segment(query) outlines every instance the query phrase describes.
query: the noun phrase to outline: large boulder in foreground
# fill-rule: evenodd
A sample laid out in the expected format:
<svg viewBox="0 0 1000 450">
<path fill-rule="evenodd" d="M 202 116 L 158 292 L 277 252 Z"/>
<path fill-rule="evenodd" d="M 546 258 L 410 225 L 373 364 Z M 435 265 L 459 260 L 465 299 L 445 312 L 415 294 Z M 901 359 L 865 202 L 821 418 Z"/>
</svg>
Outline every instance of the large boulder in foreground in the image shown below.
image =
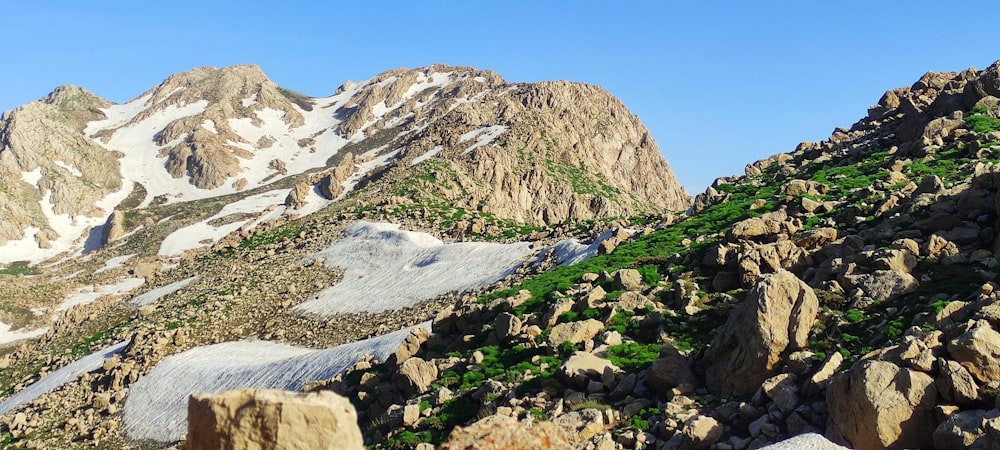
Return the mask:
<svg viewBox="0 0 1000 450">
<path fill-rule="evenodd" d="M 351 450 L 364 448 L 363 438 L 357 423 L 357 415 L 354 407 L 347 399 L 329 391 L 304 394 L 285 391 L 263 390 L 239 390 L 219 394 L 193 395 L 189 398 L 188 411 L 188 434 L 184 448 L 190 450 L 274 449 L 278 450 L 339 449 Z"/>
<path fill-rule="evenodd" d="M 783 358 L 793 351 L 807 347 L 809 332 L 817 317 L 819 302 L 812 288 L 788 271 L 780 270 L 774 273 L 761 276 L 749 292 L 746 301 L 736 308 L 713 341 L 708 354 L 710 365 L 706 373 L 706 384 L 710 390 L 726 396 L 753 394 L 763 382 L 779 369 Z"/>
<path fill-rule="evenodd" d="M 832 440 L 860 450 L 883 449 L 930 448 L 936 423 L 934 413 L 937 400 L 937 391 L 933 378 L 924 373 L 900 367 L 888 361 L 863 360 L 850 369 L 835 376 L 827 387 L 827 397 L 829 418 L 826 435 Z"/>
</svg>

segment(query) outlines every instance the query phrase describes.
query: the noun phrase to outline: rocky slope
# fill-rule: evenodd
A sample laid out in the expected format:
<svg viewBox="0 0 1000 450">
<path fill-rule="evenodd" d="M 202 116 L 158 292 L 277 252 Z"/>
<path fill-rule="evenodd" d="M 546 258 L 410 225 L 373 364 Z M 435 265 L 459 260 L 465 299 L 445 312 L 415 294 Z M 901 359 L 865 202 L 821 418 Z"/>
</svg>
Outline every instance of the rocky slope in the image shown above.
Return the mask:
<svg viewBox="0 0 1000 450">
<path fill-rule="evenodd" d="M 87 260 L 71 260 L 36 269 L 38 276 L 0 277 L 0 287 L 22 299 L 68 296 L 83 282 L 111 295 L 67 311 L 37 340 L 25 341 L 1 361 L 0 384 L 13 394 L 0 404 L 3 444 L 28 448 L 161 448 L 181 445 L 186 396 L 239 388 L 335 391 L 354 403 L 365 444 L 379 448 L 466 448 L 473 443 L 561 448 L 751 449 L 803 434 L 813 444 L 817 435 L 851 448 L 995 448 L 1000 441 L 997 400 L 1000 389 L 997 234 L 1000 211 L 1000 62 L 985 70 L 927 74 L 910 87 L 888 91 L 858 124 L 835 130 L 831 137 L 748 165 L 744 176 L 720 178 L 681 216 L 670 206 L 638 216 L 668 196 L 655 185 L 627 180 L 615 167 L 587 169 L 605 177 L 592 184 L 573 170 L 603 161 L 640 161 L 649 143 L 638 124 L 607 96 L 587 95 L 594 103 L 570 100 L 594 88 L 566 84 L 506 85 L 491 73 L 439 67 L 386 73 L 364 84 L 344 84 L 326 104 L 341 105 L 330 134 L 344 140 L 341 157 L 302 177 L 237 193 L 182 202 L 174 194 L 124 212 L 120 239 Z M 384 313 L 302 314 L 297 306 L 326 298 L 331 286 L 360 286 L 372 278 L 380 281 L 341 300 L 357 305 L 401 298 L 400 291 L 423 292 L 443 276 L 431 269 L 456 265 L 447 281 L 480 279 Z M 483 268 L 484 251 L 502 251 L 522 257 L 499 276 L 469 277 Z M 564 164 L 571 148 L 601 150 L 594 160 Z M 542 205 L 534 193 L 569 195 L 572 206 Z M 605 124 L 578 120 L 601 110 L 618 119 Z M 344 253 L 360 255 L 357 267 L 338 267 L 335 258 Z M 224 232 L 186 247 L 178 236 Z M 163 402 L 151 416 L 132 415 L 151 401 Z M 628 207 L 627 218 L 589 221 Z M 241 441 L 258 439 L 241 427 L 229 427 Z M 31 315 L 28 305 L 1 314 Z M 129 279 L 146 284 L 127 290 Z"/>
</svg>

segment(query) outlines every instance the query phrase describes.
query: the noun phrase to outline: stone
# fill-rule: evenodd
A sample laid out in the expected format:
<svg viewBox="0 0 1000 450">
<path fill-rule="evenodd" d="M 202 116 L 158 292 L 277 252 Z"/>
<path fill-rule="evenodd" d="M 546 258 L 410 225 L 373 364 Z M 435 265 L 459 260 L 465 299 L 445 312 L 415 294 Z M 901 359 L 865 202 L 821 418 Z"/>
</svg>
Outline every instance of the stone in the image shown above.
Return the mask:
<svg viewBox="0 0 1000 450">
<path fill-rule="evenodd" d="M 808 347 L 808 336 L 819 310 L 819 301 L 811 288 L 789 271 L 780 270 L 776 273 L 761 276 L 747 295 L 747 300 L 735 308 L 724 325 L 713 340 L 707 355 L 710 364 L 706 373 L 706 384 L 709 390 L 726 396 L 752 394 L 763 382 L 777 371 L 788 354 Z"/>
<path fill-rule="evenodd" d="M 403 341 L 397 348 L 393 356 L 396 363 L 402 362 L 417 354 L 422 344 L 427 341 L 430 335 L 430 331 L 423 327 L 414 327 Z"/>
<path fill-rule="evenodd" d="M 435 364 L 424 360 L 418 357 L 411 357 L 402 363 L 395 377 L 397 387 L 408 397 L 426 392 L 438 376 L 438 370 Z"/>
<path fill-rule="evenodd" d="M 567 439 L 566 432 L 559 426 L 551 422 L 539 422 L 528 426 L 512 417 L 493 415 L 484 418 L 466 427 L 458 427 L 451 432 L 447 441 L 439 447 L 439 450 L 465 450 L 469 449 L 486 450 L 531 449 L 567 449 L 572 447 Z"/>
<path fill-rule="evenodd" d="M 568 342 L 577 344 L 585 340 L 592 339 L 600 333 L 604 328 L 604 324 L 598 320 L 592 319 L 585 319 L 587 320 L 559 324 L 553 327 L 550 332 L 548 339 L 548 343 L 550 347 L 557 348 L 564 342 Z"/>
<path fill-rule="evenodd" d="M 500 342 L 507 342 L 514 338 L 521 333 L 522 326 L 522 322 L 516 315 L 505 312 L 498 315 L 497 319 L 494 322 L 494 331 L 497 337 Z"/>
<path fill-rule="evenodd" d="M 622 370 L 607 359 L 601 358 L 590 353 L 578 351 L 572 355 L 561 365 L 557 374 L 559 378 L 568 384 L 574 384 L 580 388 L 584 388 L 590 380 L 600 380 L 603 374 L 609 371 L 614 372 L 621 372 Z"/>
<path fill-rule="evenodd" d="M 673 346 L 667 343 L 661 348 L 659 358 L 654 360 L 647 372 L 647 385 L 660 395 L 666 395 L 677 387 L 683 392 L 691 392 L 697 384 L 697 379 L 694 375 L 687 359 Z"/>
<path fill-rule="evenodd" d="M 983 410 L 970 410 L 956 413 L 936 427 L 933 433 L 934 448 L 938 450 L 963 450 L 971 448 L 985 433 L 982 427 L 987 412 Z"/>
<path fill-rule="evenodd" d="M 827 387 L 826 394 L 829 417 L 826 435 L 834 441 L 860 449 L 885 449 L 928 448 L 931 443 L 931 434 L 936 422 L 934 414 L 937 396 L 933 378 L 921 372 L 903 368 L 886 361 L 861 360 L 850 369 L 836 375 Z"/>
<path fill-rule="evenodd" d="M 936 380 L 938 391 L 945 401 L 951 402 L 962 405 L 972 405 L 979 401 L 979 388 L 971 374 L 958 362 L 949 360 L 939 357 L 938 362 L 939 374 Z"/>
<path fill-rule="evenodd" d="M 891 270 L 877 270 L 872 273 L 868 273 L 853 275 L 847 275 L 843 277 L 852 287 L 861 290 L 866 297 L 889 301 L 914 292 L 919 288 L 919 281 L 911 275 L 903 271 Z"/>
<path fill-rule="evenodd" d="M 614 273 L 612 284 L 615 290 L 633 291 L 638 290 L 642 287 L 642 277 L 638 270 L 634 269 L 620 269 Z"/>
<path fill-rule="evenodd" d="M 357 415 L 353 406 L 347 399 L 329 391 L 314 392 L 305 394 L 282 391 L 258 390 L 240 390 L 219 394 L 191 395 L 188 405 L 188 433 L 184 448 L 191 450 L 273 449 L 278 450 L 337 449 L 351 450 L 364 448 L 363 438 L 357 423 Z"/>
<path fill-rule="evenodd" d="M 604 415 L 600 410 L 589 408 L 576 411 L 572 411 L 555 418 L 553 422 L 564 430 L 568 439 L 573 442 L 579 442 L 589 439 L 605 430 L 605 419 Z"/>
<path fill-rule="evenodd" d="M 947 346 L 948 351 L 953 359 L 958 362 L 980 382 L 987 383 L 1000 379 L 1000 334 L 987 325 L 983 325 L 974 328 L 952 340 Z"/>
<path fill-rule="evenodd" d="M 799 405 L 798 389 L 796 383 L 796 379 L 794 375 L 787 373 L 783 373 L 765 380 L 761 387 L 764 394 L 771 399 L 774 405 L 778 407 L 783 414 L 788 414 L 796 409 Z"/>
<path fill-rule="evenodd" d="M 703 415 L 697 415 L 685 421 L 685 422 L 679 433 L 682 439 L 678 450 L 699 450 L 707 448 L 718 442 L 723 435 L 724 427 L 714 417 Z"/>
<path fill-rule="evenodd" d="M 417 404 L 408 404 L 403 407 L 403 415 L 402 420 L 403 426 L 407 427 L 411 427 L 419 421 L 420 415 L 420 406 Z"/>
</svg>

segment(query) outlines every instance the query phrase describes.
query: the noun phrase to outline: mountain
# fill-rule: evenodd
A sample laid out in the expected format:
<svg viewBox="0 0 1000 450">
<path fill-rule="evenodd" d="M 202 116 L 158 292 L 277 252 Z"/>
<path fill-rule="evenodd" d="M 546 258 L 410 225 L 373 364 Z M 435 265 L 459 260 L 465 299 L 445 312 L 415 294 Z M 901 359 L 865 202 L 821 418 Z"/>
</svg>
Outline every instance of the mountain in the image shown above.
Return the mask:
<svg viewBox="0 0 1000 450">
<path fill-rule="evenodd" d="M 684 210 L 689 200 L 644 127 L 619 101 L 600 88 L 567 82 L 510 84 L 493 72 L 437 65 L 426 68 L 391 70 L 363 83 L 345 83 L 330 97 L 313 99 L 275 85 L 255 66 L 198 69 L 175 75 L 130 102 L 116 106 L 80 88 L 68 86 L 5 115 L 0 123 L 0 164 L 6 181 L 0 191 L 5 205 L 0 216 L 0 262 L 39 261 L 67 251 L 89 252 L 137 226 L 108 220 L 116 209 L 125 217 L 130 210 L 237 194 L 251 195 L 255 190 L 288 178 L 303 178 L 289 206 L 302 208 L 311 183 L 325 186 L 316 191 L 331 201 L 355 187 L 382 180 L 383 203 L 394 197 L 452 205 L 535 226 L 586 219 L 628 216 L 663 209 Z"/>
<path fill-rule="evenodd" d="M 386 72 L 364 83 L 346 83 L 327 99 L 312 99 L 269 85 L 256 68 L 201 69 L 174 77 L 126 105 L 112 105 L 73 87 L 4 116 L 9 142 L 23 142 L 30 116 L 54 131 L 37 132 L 52 144 L 80 136 L 78 152 L 113 155 L 121 168 L 147 157 L 156 171 L 120 170 L 119 189 L 96 195 L 103 213 L 75 217 L 101 239 L 85 256 L 68 252 L 40 264 L 11 263 L 0 278 L 8 353 L 1 361 L 0 442 L 32 448 L 166 448 L 235 438 L 239 427 L 209 426 L 255 419 L 244 438 L 257 443 L 273 438 L 270 427 L 298 427 L 268 412 L 272 401 L 299 412 L 307 402 L 250 389 L 276 389 L 339 394 L 353 403 L 359 428 L 345 427 L 376 448 L 503 448 L 504 442 L 546 448 L 760 449 L 769 444 L 861 448 L 995 448 L 1000 337 L 997 243 L 1000 177 L 1000 61 L 984 70 L 926 74 L 910 87 L 890 90 L 853 127 L 836 129 L 828 139 L 748 164 L 744 175 L 720 178 L 691 201 L 679 188 L 639 122 L 602 89 L 571 83 L 507 84 L 491 72 L 441 66 Z M 52 223 L 52 177 L 88 173 L 65 151 L 12 171 L 16 189 Z M 17 161 L 31 146 L 7 144 L 0 161 Z M 238 419 L 232 399 L 261 399 Z M 46 125 L 64 103 L 77 119 Z"/>
</svg>

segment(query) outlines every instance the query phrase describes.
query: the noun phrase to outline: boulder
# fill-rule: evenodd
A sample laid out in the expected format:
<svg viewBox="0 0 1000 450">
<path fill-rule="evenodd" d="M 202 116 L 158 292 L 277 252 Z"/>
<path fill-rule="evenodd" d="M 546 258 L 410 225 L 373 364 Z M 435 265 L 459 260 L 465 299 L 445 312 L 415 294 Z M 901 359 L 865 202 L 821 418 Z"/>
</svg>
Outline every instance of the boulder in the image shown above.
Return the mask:
<svg viewBox="0 0 1000 450">
<path fill-rule="evenodd" d="M 283 391 L 257 390 L 240 390 L 219 394 L 191 395 L 188 405 L 188 433 L 184 448 L 191 450 L 273 449 L 278 450 L 339 449 L 364 449 L 363 437 L 357 423 L 357 415 L 353 406 L 347 399 L 327 390 L 305 394 Z"/>
<path fill-rule="evenodd" d="M 416 354 L 419 350 L 421 346 L 430 337 L 430 333 L 425 327 L 414 327 L 403 341 L 397 348 L 393 356 L 393 363 L 397 363 L 405 361 Z"/>
<path fill-rule="evenodd" d="M 613 373 L 621 372 L 621 369 L 608 360 L 586 352 L 577 351 L 562 364 L 557 374 L 559 378 L 567 384 L 575 385 L 579 388 L 586 387 L 589 380 L 600 380 L 603 374 L 609 371 Z"/>
<path fill-rule="evenodd" d="M 548 338 L 549 346 L 555 348 L 565 342 L 576 344 L 588 339 L 592 339 L 600 332 L 604 329 L 604 324 L 598 320 L 592 319 L 585 319 L 587 320 L 558 324 L 552 328 Z"/>
<path fill-rule="evenodd" d="M 845 275 L 844 279 L 853 287 L 861 290 L 865 296 L 886 301 L 890 301 L 902 296 L 915 292 L 919 287 L 919 281 L 911 275 L 903 271 L 891 270 L 877 270 L 871 273 L 852 275 Z"/>
<path fill-rule="evenodd" d="M 647 372 L 647 385 L 660 395 L 666 395 L 676 388 L 684 392 L 693 391 L 696 386 L 697 380 L 692 371 L 687 358 L 680 354 L 677 349 L 670 344 L 666 344 L 661 348 L 659 358 L 653 362 Z"/>
<path fill-rule="evenodd" d="M 452 431 L 447 441 L 439 447 L 439 450 L 464 450 L 468 449 L 489 450 L 524 449 L 566 449 L 571 447 L 562 428 L 551 422 L 543 422 L 527 425 L 512 417 L 497 415 L 493 415 L 484 418 L 466 427 L 459 427 Z"/>
<path fill-rule="evenodd" d="M 615 290 L 633 291 L 638 290 L 642 287 L 642 277 L 639 271 L 635 269 L 620 269 L 614 273 L 612 285 Z"/>
<path fill-rule="evenodd" d="M 972 376 L 960 363 L 942 358 L 938 358 L 939 377 L 936 380 L 938 391 L 945 401 L 962 405 L 970 405 L 976 403 L 979 399 L 979 387 Z"/>
<path fill-rule="evenodd" d="M 934 448 L 938 450 L 962 450 L 971 448 L 985 433 L 982 426 L 988 411 L 980 410 L 961 411 L 951 416 L 939 425 L 933 432 L 933 438 Z"/>
<path fill-rule="evenodd" d="M 494 331 L 499 342 L 507 342 L 514 338 L 521 333 L 522 326 L 522 322 L 516 315 L 505 312 L 498 315 L 497 319 L 494 322 Z"/>
<path fill-rule="evenodd" d="M 949 342 L 947 348 L 953 359 L 959 363 L 981 382 L 986 383 L 996 380 L 1000 380 L 1000 334 L 987 325 L 983 324 L 972 329 Z"/>
<path fill-rule="evenodd" d="M 680 450 L 699 450 L 708 448 L 714 444 L 723 436 L 724 428 L 715 418 L 704 415 L 697 415 L 685 421 L 680 431 L 671 438 L 671 447 Z"/>
<path fill-rule="evenodd" d="M 406 397 L 408 397 L 426 392 L 438 376 L 438 370 L 435 364 L 424 360 L 418 357 L 411 357 L 402 363 L 396 375 L 396 384 Z"/>
<path fill-rule="evenodd" d="M 826 436 L 833 440 L 861 450 L 879 449 L 928 448 L 931 443 L 931 434 L 936 423 L 934 413 L 937 397 L 933 378 L 921 372 L 903 368 L 886 361 L 862 360 L 849 369 L 836 375 L 827 387 L 827 400 L 829 417 Z"/>
<path fill-rule="evenodd" d="M 781 367 L 783 358 L 790 353 L 807 347 L 809 332 L 816 319 L 819 307 L 818 299 L 810 287 L 789 271 L 780 270 L 776 273 L 761 276 L 747 295 L 747 300 L 735 308 L 713 341 L 707 355 L 710 364 L 706 373 L 706 386 L 712 391 L 726 396 L 752 394 L 761 384 Z"/>
</svg>

